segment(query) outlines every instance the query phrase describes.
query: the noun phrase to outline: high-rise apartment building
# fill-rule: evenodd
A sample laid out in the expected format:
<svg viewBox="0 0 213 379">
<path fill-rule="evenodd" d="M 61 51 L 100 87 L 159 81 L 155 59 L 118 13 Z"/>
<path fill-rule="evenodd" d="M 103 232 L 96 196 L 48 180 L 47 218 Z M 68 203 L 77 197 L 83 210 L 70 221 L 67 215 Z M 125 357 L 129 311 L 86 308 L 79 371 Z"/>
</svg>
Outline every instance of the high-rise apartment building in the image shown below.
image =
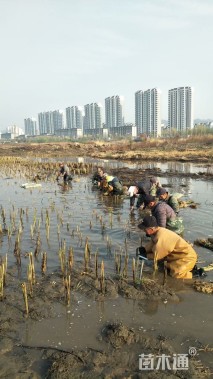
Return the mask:
<svg viewBox="0 0 213 379">
<path fill-rule="evenodd" d="M 102 105 L 99 103 L 93 103 L 89 104 L 86 104 L 84 107 L 84 129 L 97 129 L 102 127 Z"/>
<path fill-rule="evenodd" d="M 180 132 L 184 132 L 188 129 L 193 129 L 193 115 L 194 91 L 192 87 L 177 87 L 169 90 L 168 95 L 168 128 L 173 128 Z"/>
<path fill-rule="evenodd" d="M 38 118 L 39 130 L 40 135 L 49 134 L 54 134 L 54 132 L 51 121 L 51 112 L 41 112 L 38 114 Z"/>
<path fill-rule="evenodd" d="M 156 137 L 161 135 L 161 100 L 160 102 L 161 93 L 159 89 L 153 88 L 154 89 L 149 89 L 145 91 L 140 90 L 135 93 L 135 123 L 137 130 L 138 135 L 142 134 L 146 134 L 147 136 L 151 136 Z"/>
<path fill-rule="evenodd" d="M 67 129 L 75 129 L 73 128 L 79 129 L 83 129 L 83 108 L 79 106 L 73 106 L 66 108 L 66 125 Z"/>
<path fill-rule="evenodd" d="M 56 110 L 51 112 L 51 121 L 53 126 L 54 134 L 57 130 L 64 129 L 64 111 L 62 110 Z"/>
<path fill-rule="evenodd" d="M 41 135 L 44 134 L 54 134 L 57 130 L 65 128 L 64 127 L 64 112 L 61 110 L 56 110 L 54 111 L 42 112 L 38 114 L 39 131 Z"/>
<path fill-rule="evenodd" d="M 121 126 L 124 124 L 123 109 L 124 102 L 124 98 L 121 96 L 113 96 L 111 97 L 107 97 L 105 100 L 105 114 L 106 128 L 110 129 L 111 128 Z"/>
<path fill-rule="evenodd" d="M 34 118 L 26 118 L 25 120 L 24 118 L 25 131 L 25 135 L 32 136 L 34 136 L 38 134 L 37 125 L 36 119 Z"/>
</svg>

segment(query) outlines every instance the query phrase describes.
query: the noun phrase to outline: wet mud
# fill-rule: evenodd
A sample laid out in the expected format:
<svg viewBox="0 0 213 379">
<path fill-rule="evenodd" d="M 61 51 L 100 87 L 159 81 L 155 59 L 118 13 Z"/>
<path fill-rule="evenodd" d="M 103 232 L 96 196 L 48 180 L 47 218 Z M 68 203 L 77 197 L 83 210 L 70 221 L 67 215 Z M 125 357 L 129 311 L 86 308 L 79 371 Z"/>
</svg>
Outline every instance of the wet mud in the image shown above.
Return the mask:
<svg viewBox="0 0 213 379">
<path fill-rule="evenodd" d="M 28 282 L 28 314 L 21 287 L 25 278 L 19 265 L 18 256 L 19 252 L 14 250 L 14 258 L 17 262 L 6 270 L 5 281 L 0 303 L 0 378 L 33 379 L 47 378 L 52 379 L 85 378 L 126 379 L 149 378 L 211 378 L 212 365 L 212 347 L 204 344 L 202 339 L 195 334 L 186 331 L 186 340 L 178 347 L 175 340 L 178 336 L 178 331 L 172 333 L 170 328 L 169 333 L 152 332 L 150 323 L 150 329 L 146 330 L 140 326 L 143 319 L 133 323 L 118 322 L 101 319 L 94 330 L 93 337 L 95 341 L 93 345 L 89 338 L 85 339 L 85 348 L 75 346 L 70 337 L 70 343 L 62 347 L 60 343 L 55 344 L 42 340 L 41 344 L 35 343 L 34 326 L 39 326 L 45 321 L 50 324 L 59 316 L 58 306 L 62 308 L 64 313 L 72 316 L 83 298 L 87 306 L 97 304 L 102 304 L 112 300 L 114 305 L 118 304 L 121 300 L 126 302 L 123 308 L 127 314 L 131 313 L 131 306 L 135 303 L 138 308 L 143 307 L 143 301 L 151 302 L 150 315 L 155 314 L 158 305 L 167 304 L 178 304 L 182 301 L 181 294 L 190 291 L 204 297 L 212 296 L 212 283 L 201 280 L 183 281 L 176 281 L 170 278 L 165 278 L 161 271 L 154 274 L 152 268 L 144 269 L 142 280 L 139 279 L 140 267 L 137 267 L 137 273 L 134 277 L 129 262 L 128 271 L 123 268 L 121 272 L 101 274 L 101 260 L 95 268 L 94 254 L 86 265 L 84 261 L 75 263 L 71 269 L 65 270 L 56 269 L 44 274 L 36 273 L 35 281 L 30 292 Z M 4 168 L 7 173 L 8 177 L 14 177 L 18 170 L 28 179 L 38 182 L 53 182 L 58 163 L 53 162 L 28 164 L 25 160 L 8 164 Z M 159 355 L 166 354 L 171 358 L 176 354 L 185 352 L 190 360 L 186 370 L 172 369 L 168 368 L 161 370 L 142 371 L 139 366 L 139 359 L 141 354 L 152 354 L 156 360 Z M 111 172 L 122 180 L 124 185 L 134 184 L 135 178 L 147 176 L 165 176 L 165 171 L 158 169 L 148 169 L 144 170 L 123 168 L 115 169 L 111 168 Z M 80 180 L 77 176 L 92 175 L 95 167 L 91 164 L 70 164 L 71 172 L 76 175 L 75 181 Z M 166 177 L 188 177 L 205 180 L 212 180 L 213 176 L 210 169 L 208 173 L 193 173 L 166 172 Z M 8 230 L 4 224 L 4 213 L 1 209 L 2 228 L 0 235 L 1 239 L 9 238 Z M 31 250 L 33 245 L 34 256 L 40 260 L 41 248 L 35 240 L 30 242 Z M 70 274 L 70 302 L 68 305 L 67 286 L 67 279 Z M 195 346 L 198 354 L 188 354 L 186 347 Z M 92 325 L 93 313 L 85 322 Z M 121 310 L 118 305 L 117 320 L 121 319 Z M 28 259 L 28 254 L 22 253 L 21 260 Z M 64 316 L 59 327 L 62 331 L 65 321 Z M 23 338 L 23 333 L 27 333 L 28 338 Z M 19 214 L 22 221 L 23 210 Z"/>
<path fill-rule="evenodd" d="M 47 344 L 42 346 L 32 346 L 24 344 L 21 338 L 21 331 L 25 324 L 30 320 L 37 323 L 45 319 L 50 320 L 57 317 L 56 305 L 60 304 L 66 307 L 66 298 L 64 284 L 64 274 L 58 271 L 53 272 L 47 275 L 38 275 L 35 282 L 31 296 L 28 295 L 29 312 L 27 316 L 21 289 L 21 280 L 17 273 L 17 266 L 7 271 L 4 295 L 1 302 L 0 346 L 1 350 L 0 357 L 0 378 L 46 378 L 50 379 L 87 378 L 140 378 L 144 377 L 151 378 L 208 378 L 210 374 L 209 369 L 205 367 L 197 357 L 190 356 L 187 370 L 179 371 L 168 366 L 164 371 L 145 371 L 141 373 L 139 369 L 139 357 L 141 353 L 146 355 L 150 354 L 157 359 L 161 354 L 165 354 L 172 358 L 176 352 L 173 346 L 173 342 L 168 336 L 154 336 L 140 328 L 130 327 L 120 322 L 107 322 L 99 326 L 95 337 L 102 348 L 68 349 L 59 346 L 54 347 Z M 71 299 L 70 310 L 74 309 L 78 301 L 78 296 L 83 294 L 84 298 L 91 299 L 99 302 L 120 297 L 138 300 L 145 299 L 170 302 L 179 302 L 179 297 L 171 286 L 162 282 L 164 278 L 161 274 L 153 280 L 153 273 L 146 274 L 141 282 L 134 283 L 132 278 L 124 278 L 119 275 L 106 276 L 104 286 L 100 285 L 100 274 L 97 279 L 93 267 L 86 272 L 79 267 L 71 270 Z M 183 282 L 178 284 L 184 288 Z M 186 284 L 192 286 L 192 281 Z"/>
</svg>

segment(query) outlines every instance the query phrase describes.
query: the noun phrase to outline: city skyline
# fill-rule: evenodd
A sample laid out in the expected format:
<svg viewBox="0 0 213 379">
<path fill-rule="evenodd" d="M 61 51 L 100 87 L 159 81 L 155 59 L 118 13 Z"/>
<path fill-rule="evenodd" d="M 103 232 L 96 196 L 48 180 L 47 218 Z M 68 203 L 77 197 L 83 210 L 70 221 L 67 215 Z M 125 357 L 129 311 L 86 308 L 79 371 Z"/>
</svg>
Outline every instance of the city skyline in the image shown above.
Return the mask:
<svg viewBox="0 0 213 379">
<path fill-rule="evenodd" d="M 210 47 L 213 34 L 213 4 L 211 0 L 151 0 L 126 0 L 115 2 L 111 0 L 81 0 L 74 2 L 68 0 L 41 1 L 14 0 L 4 1 L 0 0 L 0 33 L 2 52 L 2 58 L 0 62 L 1 77 L 0 88 L 0 131 L 15 124 L 24 129 L 24 117 L 34 117 L 43 110 L 65 109 L 70 104 L 88 104 L 95 102 L 103 104 L 107 95 L 117 93 L 125 97 L 125 122 L 134 122 L 134 94 L 137 89 L 160 88 L 162 93 L 162 119 L 168 119 L 168 89 L 187 85 L 195 88 L 194 111 L 194 118 L 213 119 L 211 92 L 213 85 L 212 65 L 213 53 Z"/>
</svg>

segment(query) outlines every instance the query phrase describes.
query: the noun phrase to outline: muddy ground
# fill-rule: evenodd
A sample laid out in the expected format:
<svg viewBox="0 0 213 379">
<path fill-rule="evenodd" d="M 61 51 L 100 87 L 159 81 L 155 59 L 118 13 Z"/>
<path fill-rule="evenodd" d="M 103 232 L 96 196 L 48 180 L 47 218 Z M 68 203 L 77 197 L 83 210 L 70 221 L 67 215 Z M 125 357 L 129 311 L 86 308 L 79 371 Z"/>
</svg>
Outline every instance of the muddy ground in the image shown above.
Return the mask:
<svg viewBox="0 0 213 379">
<path fill-rule="evenodd" d="M 79 294 L 88 299 L 102 303 L 108 300 L 129 299 L 136 301 L 150 299 L 159 302 L 179 302 L 178 290 L 185 287 L 203 292 L 202 296 L 211 296 L 212 290 L 205 290 L 203 284 L 198 281 L 191 281 L 175 283 L 168 278 L 165 284 L 163 274 L 157 274 L 154 278 L 152 272 L 144 274 L 142 284 L 137 278 L 134 283 L 131 274 L 122 273 L 105 277 L 105 280 L 101 288 L 100 275 L 100 261 L 98 279 L 90 266 L 86 273 L 83 266 L 75 266 L 71 272 L 71 298 L 70 305 L 66 305 L 66 295 L 63 282 L 63 274 L 59 271 L 37 276 L 31 297 L 28 292 L 29 312 L 27 316 L 21 286 L 22 280 L 17 266 L 10 267 L 7 272 L 3 298 L 0 303 L 0 378 L 35 379 L 46 378 L 50 379 L 87 378 L 123 379 L 154 378 L 210 378 L 212 369 L 206 366 L 212 352 L 212 346 L 203 346 L 201 342 L 195 339 L 190 341 L 191 346 L 195 346 L 201 355 L 197 356 L 189 355 L 189 368 L 185 370 L 173 369 L 145 371 L 139 370 L 139 354 L 152 354 L 156 357 L 165 353 L 171 357 L 177 352 L 172 336 L 162 335 L 154 335 L 149 331 L 145 332 L 137 326 L 132 327 L 119 322 L 103 322 L 97 328 L 96 340 L 102 347 L 95 348 L 89 347 L 64 349 L 59 346 L 49 346 L 48 341 L 42 346 L 23 343 L 22 332 L 29 321 L 39 323 L 43 320 L 52 320 L 57 317 L 57 304 L 71 311 L 76 305 Z M 149 154 L 145 151 L 137 152 L 131 144 L 130 154 L 126 154 L 123 145 L 114 147 L 110 152 L 111 144 L 94 144 L 62 143 L 60 144 L 28 144 L 0 145 L 0 152 L 1 156 L 26 158 L 26 156 L 55 157 L 91 156 L 100 158 L 135 159 L 151 159 L 156 160 L 156 149 Z M 159 177 L 165 175 L 160 169 L 146 170 L 130 170 L 126 168 L 118 169 L 112 169 L 112 173 L 120 178 L 125 185 L 134 184 L 135 178 L 154 175 Z M 200 156 L 197 150 L 189 153 L 179 151 L 176 156 L 176 160 L 204 162 L 211 168 L 212 155 L 210 147 Z M 210 169 L 208 173 L 188 174 L 175 172 L 175 175 L 185 175 L 212 181 L 213 175 Z M 53 167 L 46 165 L 40 170 L 41 179 L 50 178 L 48 174 L 53 172 Z M 27 178 L 32 179 L 38 171 L 38 166 L 34 170 L 31 165 L 30 172 L 26 173 Z M 171 152 L 166 152 L 163 157 L 159 153 L 159 159 L 171 159 Z M 93 167 L 78 167 L 89 169 L 85 173 L 92 175 Z M 174 172 L 166 174 L 173 176 Z"/>
<path fill-rule="evenodd" d="M 83 267 L 79 266 L 71 269 L 71 304 L 67 306 L 66 294 L 63 282 L 64 274 L 58 271 L 44 275 L 37 275 L 32 294 L 28 298 L 29 312 L 27 316 L 21 288 L 21 281 L 17 273 L 17 267 L 10 268 L 7 273 L 4 295 L 0 305 L 1 320 L 0 329 L 1 340 L 0 345 L 0 377 L 21 379 L 36 378 L 60 379 L 77 378 L 103 378 L 107 379 L 116 378 L 134 379 L 139 378 L 180 378 L 184 379 L 199 378 L 210 378 L 210 371 L 197 357 L 189 356 L 189 365 L 187 370 L 172 369 L 145 371 L 139 370 L 139 355 L 142 353 L 146 355 L 151 354 L 156 358 L 163 353 L 171 357 L 176 353 L 171 339 L 167 336 L 158 335 L 154 337 L 151 333 L 145 332 L 140 328 L 129 327 L 121 322 L 108 322 L 100 325 L 96 338 L 101 344 L 102 348 L 68 349 L 63 349 L 58 346 L 48 346 L 48 342 L 43 346 L 34 346 L 23 344 L 21 337 L 21 330 L 25 328 L 29 319 L 38 322 L 45 319 L 50 320 L 57 316 L 55 305 L 60 304 L 71 310 L 75 308 L 79 294 L 99 302 L 120 297 L 137 300 L 149 298 L 159 301 L 178 302 L 179 298 L 170 284 L 164 282 L 163 274 L 159 274 L 153 278 L 153 272 L 145 273 L 142 283 L 137 277 L 134 283 L 132 276 L 125 277 L 117 274 L 105 277 L 104 283 L 101 287 L 100 270 L 97 278 L 93 267 L 89 267 L 86 273 Z M 185 286 L 184 282 L 178 282 L 179 289 Z M 187 286 L 193 287 L 193 281 L 187 281 Z M 204 348 L 196 342 L 197 350 Z M 206 352 L 208 355 L 208 346 Z"/>
<path fill-rule="evenodd" d="M 0 156 L 32 156 L 36 157 L 40 156 L 51 157 L 58 157 L 62 156 L 71 157 L 87 157 L 89 156 L 94 158 L 142 161 L 146 160 L 162 161 L 169 160 L 187 162 L 198 162 L 213 163 L 213 139 L 210 135 L 208 138 L 202 140 L 198 139 L 181 139 L 153 140 L 142 142 L 127 141 L 93 142 L 82 143 L 76 142 L 26 143 L 8 143 L 0 145 Z"/>
</svg>

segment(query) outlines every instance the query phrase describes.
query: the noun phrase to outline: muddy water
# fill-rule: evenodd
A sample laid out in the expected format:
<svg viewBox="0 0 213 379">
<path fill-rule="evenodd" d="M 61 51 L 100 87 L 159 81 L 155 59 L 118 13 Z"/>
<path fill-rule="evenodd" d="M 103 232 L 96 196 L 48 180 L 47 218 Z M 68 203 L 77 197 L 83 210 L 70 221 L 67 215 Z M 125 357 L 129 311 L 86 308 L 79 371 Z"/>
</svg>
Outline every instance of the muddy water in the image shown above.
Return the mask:
<svg viewBox="0 0 213 379">
<path fill-rule="evenodd" d="M 75 259 L 83 266 L 83 260 L 85 241 L 88 236 L 92 253 L 98 251 L 100 256 L 104 261 L 107 274 L 114 273 L 114 254 L 127 251 L 130 257 L 134 257 L 136 247 L 140 245 L 141 237 L 145 241 L 143 233 L 138 231 L 137 224 L 142 216 L 137 210 L 133 214 L 129 214 L 129 199 L 124 197 L 120 199 L 105 197 L 92 186 L 90 177 L 76 177 L 71 185 L 65 187 L 54 182 L 43 182 L 41 189 L 24 189 L 20 187 L 24 180 L 19 178 L 1 179 L 1 188 L 0 203 L 6 214 L 6 228 L 16 225 L 10 241 L 6 233 L 1 236 L 1 256 L 8 254 L 8 265 L 15 265 L 15 258 L 13 252 L 17 230 L 22 226 L 21 241 L 22 265 L 16 276 L 22 281 L 26 279 L 26 269 L 28 262 L 27 253 L 35 250 L 36 241 L 39 231 L 41 242 L 41 251 L 47 251 L 49 274 L 60 267 L 58 253 L 60 245 L 65 241 L 67 247 L 73 247 Z M 96 302 L 78 294 L 74 295 L 70 308 L 58 303 L 54 310 L 55 317 L 51 319 L 40 319 L 39 322 L 29 319 L 20 333 L 20 338 L 24 344 L 32 346 L 48 346 L 65 349 L 90 347 L 97 348 L 104 347 L 103 341 L 96 338 L 103 324 L 107 321 L 119 320 L 129 325 L 144 331 L 148 330 L 157 335 L 167 335 L 174 340 L 177 350 L 182 353 L 186 353 L 187 348 L 196 340 L 205 345 L 212 344 L 212 299 L 211 295 L 196 293 L 188 286 L 170 281 L 179 296 L 180 301 L 175 303 L 168 303 L 166 298 L 162 302 L 152 301 L 136 301 L 119 298 L 102 302 Z M 190 243 L 199 238 L 213 237 L 213 183 L 187 178 L 167 177 L 166 173 L 160 180 L 163 185 L 170 184 L 170 192 L 182 192 L 186 199 L 192 199 L 199 204 L 197 209 L 186 208 L 179 211 L 184 220 L 185 230 L 184 236 Z M 213 251 L 200 247 L 196 247 L 199 257 L 199 267 L 205 266 L 213 262 Z M 177 170 L 186 170 L 183 172 L 192 172 L 203 171 L 200 167 L 175 163 Z M 48 239 L 45 224 L 48 211 L 50 222 L 50 230 Z M 163 165 L 156 163 L 162 170 L 170 170 L 172 166 L 168 163 Z M 107 170 L 121 163 L 104 162 Z M 36 270 L 40 273 L 41 261 L 41 254 L 36 261 Z M 207 280 L 213 279 L 213 270 L 208 275 Z M 35 227 L 32 235 L 33 222 Z"/>
</svg>

